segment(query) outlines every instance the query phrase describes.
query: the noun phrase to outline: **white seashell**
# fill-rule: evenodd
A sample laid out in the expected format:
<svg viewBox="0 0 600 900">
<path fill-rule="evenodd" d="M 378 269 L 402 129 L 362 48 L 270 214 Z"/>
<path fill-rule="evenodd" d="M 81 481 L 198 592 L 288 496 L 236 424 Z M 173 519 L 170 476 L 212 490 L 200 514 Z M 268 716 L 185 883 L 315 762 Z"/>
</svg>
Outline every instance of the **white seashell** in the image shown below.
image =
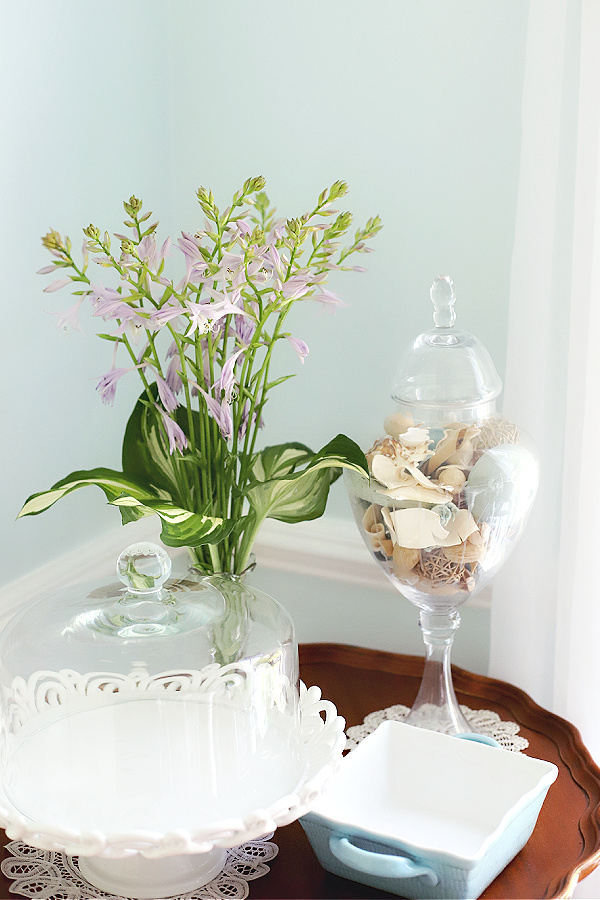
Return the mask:
<svg viewBox="0 0 600 900">
<path fill-rule="evenodd" d="M 428 429 L 421 427 L 409 427 L 406 432 L 399 435 L 398 439 L 403 446 L 410 448 L 415 448 L 430 441 Z"/>
<path fill-rule="evenodd" d="M 395 543 L 408 548 L 422 549 L 432 547 L 447 547 L 462 544 L 473 532 L 478 530 L 476 522 L 468 510 L 458 510 L 444 528 L 438 513 L 426 508 L 409 508 L 398 510 L 391 510 L 390 516 L 395 534 Z"/>
</svg>

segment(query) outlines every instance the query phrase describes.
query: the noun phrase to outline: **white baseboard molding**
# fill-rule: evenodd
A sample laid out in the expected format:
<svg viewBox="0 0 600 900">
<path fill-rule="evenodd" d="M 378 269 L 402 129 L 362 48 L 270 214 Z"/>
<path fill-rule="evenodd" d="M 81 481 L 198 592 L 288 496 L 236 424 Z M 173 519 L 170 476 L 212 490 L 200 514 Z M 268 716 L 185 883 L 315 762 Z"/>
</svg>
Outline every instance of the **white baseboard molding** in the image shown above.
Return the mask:
<svg viewBox="0 0 600 900">
<path fill-rule="evenodd" d="M 324 518 L 290 525 L 267 519 L 254 546 L 257 565 L 294 574 L 358 585 L 377 591 L 385 591 L 398 596 L 396 590 L 376 565 L 361 539 L 353 522 L 345 519 Z M 15 612 L 39 598 L 77 583 L 109 581 L 115 572 L 116 560 L 125 546 L 136 541 L 149 540 L 157 541 L 160 530 L 156 516 L 123 526 L 119 526 L 87 543 L 68 552 L 0 588 L 0 624 L 4 624 Z M 489 608 L 492 590 L 488 587 L 470 601 L 472 607 Z M 186 550 L 167 548 L 177 568 L 185 566 Z"/>
</svg>

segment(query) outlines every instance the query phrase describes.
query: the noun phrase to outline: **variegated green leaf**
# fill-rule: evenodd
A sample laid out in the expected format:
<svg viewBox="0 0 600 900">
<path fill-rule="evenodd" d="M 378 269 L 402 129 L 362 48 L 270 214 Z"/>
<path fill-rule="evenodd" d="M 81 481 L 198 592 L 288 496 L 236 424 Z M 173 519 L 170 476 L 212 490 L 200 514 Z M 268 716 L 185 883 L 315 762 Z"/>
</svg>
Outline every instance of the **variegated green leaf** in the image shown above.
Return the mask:
<svg viewBox="0 0 600 900">
<path fill-rule="evenodd" d="M 145 515 L 156 513 L 160 518 L 162 523 L 161 539 L 168 546 L 176 547 L 183 546 L 195 547 L 205 543 L 217 543 L 225 538 L 233 528 L 234 522 L 217 517 L 204 516 L 190 511 L 162 499 L 140 498 L 129 495 L 123 495 L 111 500 L 112 504 L 122 509 L 133 509 L 142 510 Z"/>
<path fill-rule="evenodd" d="M 96 469 L 74 472 L 54 485 L 49 490 L 36 493 L 29 497 L 17 516 L 36 515 L 46 510 L 64 496 L 77 489 L 91 485 L 95 485 L 102 489 L 107 498 L 110 502 L 125 492 L 134 497 L 142 498 L 148 495 L 146 488 L 134 480 L 117 471 L 106 468 L 96 468 Z"/>
<path fill-rule="evenodd" d="M 368 467 L 363 453 L 354 441 L 340 434 L 316 454 L 312 454 L 308 448 L 300 444 L 285 444 L 267 448 L 258 455 L 253 467 L 256 480 L 248 487 L 247 496 L 257 526 L 268 517 L 291 523 L 317 518 L 324 512 L 330 485 L 341 474 L 340 470 L 343 466 L 368 476 Z M 298 471 L 299 466 L 305 467 Z"/>
</svg>

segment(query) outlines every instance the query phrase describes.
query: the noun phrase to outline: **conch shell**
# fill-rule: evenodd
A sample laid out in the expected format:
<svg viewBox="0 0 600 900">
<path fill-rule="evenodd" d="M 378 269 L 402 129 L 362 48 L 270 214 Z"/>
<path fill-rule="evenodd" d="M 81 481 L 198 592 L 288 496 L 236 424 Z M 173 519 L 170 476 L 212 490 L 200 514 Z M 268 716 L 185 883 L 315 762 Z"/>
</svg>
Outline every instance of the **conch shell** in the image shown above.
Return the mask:
<svg viewBox="0 0 600 900">
<path fill-rule="evenodd" d="M 362 524 L 374 552 L 383 552 L 387 557 L 391 557 L 393 552 L 393 542 L 387 535 L 385 527 L 383 523 L 377 520 L 375 507 L 371 505 L 364 514 Z"/>
</svg>

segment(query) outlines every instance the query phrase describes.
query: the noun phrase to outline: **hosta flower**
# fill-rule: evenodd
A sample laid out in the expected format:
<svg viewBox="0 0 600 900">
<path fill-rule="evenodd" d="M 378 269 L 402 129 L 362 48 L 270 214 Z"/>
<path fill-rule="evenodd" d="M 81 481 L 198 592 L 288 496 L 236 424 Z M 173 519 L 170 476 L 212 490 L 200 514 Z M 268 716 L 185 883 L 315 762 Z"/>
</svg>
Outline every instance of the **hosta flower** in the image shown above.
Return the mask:
<svg viewBox="0 0 600 900">
<path fill-rule="evenodd" d="M 57 317 L 57 327 L 62 329 L 65 331 L 72 329 L 78 330 L 83 333 L 83 329 L 81 326 L 79 319 L 79 313 L 84 297 L 80 297 L 73 305 L 60 312 L 50 312 L 50 314 Z"/>
<path fill-rule="evenodd" d="M 188 441 L 186 435 L 176 421 L 157 404 L 154 405 L 160 414 L 162 423 L 165 428 L 169 441 L 169 448 L 171 455 L 177 450 L 181 451 L 188 447 Z"/>
<path fill-rule="evenodd" d="M 133 367 L 129 368 L 122 367 L 118 368 L 113 368 L 100 378 L 96 388 L 100 393 L 103 404 L 113 404 L 116 391 L 117 383 L 124 375 L 131 371 Z"/>
<path fill-rule="evenodd" d="M 217 400 L 196 384 L 197 388 L 204 398 L 206 402 L 209 413 L 214 418 L 218 425 L 222 435 L 227 440 L 233 435 L 233 420 L 229 403 L 225 400 L 221 401 Z"/>
<path fill-rule="evenodd" d="M 139 309 L 126 301 L 126 296 L 116 290 L 99 285 L 91 284 L 92 290 L 90 294 L 91 301 L 94 308 L 93 316 L 100 316 L 106 319 L 135 320 L 140 324 L 145 324 L 145 318 L 139 315 Z"/>
<path fill-rule="evenodd" d="M 197 303 L 192 301 L 188 301 L 187 306 L 191 323 L 189 329 L 186 333 L 186 338 L 197 332 L 203 335 L 213 328 L 215 323 L 229 315 L 244 316 L 250 315 L 232 303 L 224 297 L 219 301 L 207 303 Z"/>
<path fill-rule="evenodd" d="M 223 366 L 220 377 L 213 387 L 218 397 L 222 391 L 225 401 L 230 405 L 236 384 L 234 373 L 234 368 L 240 356 L 244 351 L 244 347 L 229 357 Z"/>
<path fill-rule="evenodd" d="M 315 294 L 310 298 L 322 304 L 324 308 L 330 313 L 334 313 L 337 308 L 346 307 L 347 305 L 338 295 L 332 292 L 327 289 L 323 289 L 319 294 Z"/>
<path fill-rule="evenodd" d="M 285 300 L 293 300 L 298 299 L 308 293 L 312 285 L 312 278 L 311 273 L 307 270 L 303 270 L 297 272 L 283 284 L 281 289 Z"/>
<path fill-rule="evenodd" d="M 163 405 L 168 412 L 172 412 L 179 406 L 179 402 L 174 392 L 167 382 L 157 373 L 155 375 L 159 396 Z"/>
<path fill-rule="evenodd" d="M 304 358 L 308 355 L 309 351 L 308 345 L 304 341 L 300 339 L 295 338 L 288 334 L 287 339 L 294 349 L 302 363 L 304 363 Z"/>
<path fill-rule="evenodd" d="M 43 290 L 48 293 L 54 292 L 61 289 L 66 286 L 72 283 L 71 278 L 57 280 L 46 286 Z"/>
</svg>

